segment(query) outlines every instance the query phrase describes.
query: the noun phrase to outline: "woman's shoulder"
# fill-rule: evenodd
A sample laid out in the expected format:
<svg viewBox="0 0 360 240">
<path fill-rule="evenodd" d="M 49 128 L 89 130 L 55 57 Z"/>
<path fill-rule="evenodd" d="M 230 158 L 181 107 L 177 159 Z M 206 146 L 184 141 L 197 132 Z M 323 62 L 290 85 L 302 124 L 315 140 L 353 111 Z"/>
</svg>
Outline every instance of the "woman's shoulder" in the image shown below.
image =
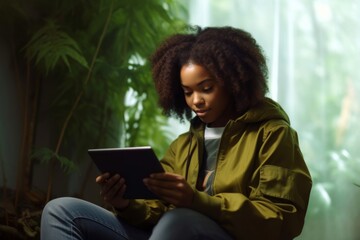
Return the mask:
<svg viewBox="0 0 360 240">
<path fill-rule="evenodd" d="M 235 121 L 238 122 L 248 123 L 255 124 L 274 124 L 280 123 L 289 125 L 290 121 L 288 116 L 284 109 L 282 108 L 280 104 L 273 100 L 269 98 L 265 98 L 265 99 L 254 106 L 248 109 L 245 113 L 238 117 Z"/>
</svg>

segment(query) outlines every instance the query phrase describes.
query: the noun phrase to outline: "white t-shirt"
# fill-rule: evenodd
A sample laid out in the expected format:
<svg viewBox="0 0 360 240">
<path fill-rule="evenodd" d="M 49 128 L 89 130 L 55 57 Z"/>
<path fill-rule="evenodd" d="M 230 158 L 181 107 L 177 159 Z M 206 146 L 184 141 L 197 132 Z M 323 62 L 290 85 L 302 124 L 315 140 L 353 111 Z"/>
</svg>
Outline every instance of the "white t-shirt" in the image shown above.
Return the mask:
<svg viewBox="0 0 360 240">
<path fill-rule="evenodd" d="M 208 193 L 209 195 L 213 195 L 213 191 L 212 187 L 215 174 L 215 171 L 218 151 L 220 143 L 221 137 L 225 127 L 210 128 L 206 126 L 204 140 L 205 138 L 205 150 L 204 161 L 200 169 L 199 180 L 199 189 L 204 191 Z"/>
</svg>

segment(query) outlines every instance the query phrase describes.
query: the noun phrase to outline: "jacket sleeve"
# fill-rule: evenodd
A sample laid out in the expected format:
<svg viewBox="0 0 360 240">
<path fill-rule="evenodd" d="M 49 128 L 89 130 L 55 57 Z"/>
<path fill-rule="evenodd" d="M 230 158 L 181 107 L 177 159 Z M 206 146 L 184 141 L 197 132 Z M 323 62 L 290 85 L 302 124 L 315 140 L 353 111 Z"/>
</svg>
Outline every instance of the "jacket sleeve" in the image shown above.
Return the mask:
<svg viewBox="0 0 360 240">
<path fill-rule="evenodd" d="M 261 143 L 255 150 L 258 157 L 254 164 L 255 166 L 249 182 L 249 193 L 220 193 L 213 196 L 210 196 L 203 192 L 197 191 L 196 190 L 192 208 L 207 215 L 216 221 L 237 239 L 292 239 L 301 233 L 303 227 L 305 215 L 312 183 L 310 175 L 299 148 L 296 133 L 286 124 L 271 127 L 268 131 L 264 130 L 257 142 Z"/>
</svg>

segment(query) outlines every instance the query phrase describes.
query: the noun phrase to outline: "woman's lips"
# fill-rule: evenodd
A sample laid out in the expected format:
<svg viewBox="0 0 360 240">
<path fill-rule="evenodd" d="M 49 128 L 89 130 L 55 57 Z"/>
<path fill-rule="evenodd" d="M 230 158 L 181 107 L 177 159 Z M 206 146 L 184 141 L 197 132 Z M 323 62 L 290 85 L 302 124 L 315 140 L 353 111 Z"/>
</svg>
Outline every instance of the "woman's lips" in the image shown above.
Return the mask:
<svg viewBox="0 0 360 240">
<path fill-rule="evenodd" d="M 199 111 L 195 111 L 197 115 L 197 116 L 202 117 L 206 115 L 208 111 L 209 110 L 197 110 Z"/>
</svg>

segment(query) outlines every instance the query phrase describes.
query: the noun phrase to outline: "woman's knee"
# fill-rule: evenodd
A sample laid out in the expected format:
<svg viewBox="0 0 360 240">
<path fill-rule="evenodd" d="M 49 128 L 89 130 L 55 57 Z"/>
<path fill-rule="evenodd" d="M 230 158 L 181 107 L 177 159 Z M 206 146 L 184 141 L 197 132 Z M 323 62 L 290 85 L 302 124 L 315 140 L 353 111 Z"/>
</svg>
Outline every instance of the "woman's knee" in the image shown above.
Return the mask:
<svg viewBox="0 0 360 240">
<path fill-rule="evenodd" d="M 57 198 L 50 201 L 44 206 L 42 216 L 45 217 L 55 216 L 59 217 L 70 212 L 71 214 L 72 210 L 71 209 L 76 205 L 79 200 L 75 198 L 67 197 L 60 197 L 62 198 Z"/>
</svg>

